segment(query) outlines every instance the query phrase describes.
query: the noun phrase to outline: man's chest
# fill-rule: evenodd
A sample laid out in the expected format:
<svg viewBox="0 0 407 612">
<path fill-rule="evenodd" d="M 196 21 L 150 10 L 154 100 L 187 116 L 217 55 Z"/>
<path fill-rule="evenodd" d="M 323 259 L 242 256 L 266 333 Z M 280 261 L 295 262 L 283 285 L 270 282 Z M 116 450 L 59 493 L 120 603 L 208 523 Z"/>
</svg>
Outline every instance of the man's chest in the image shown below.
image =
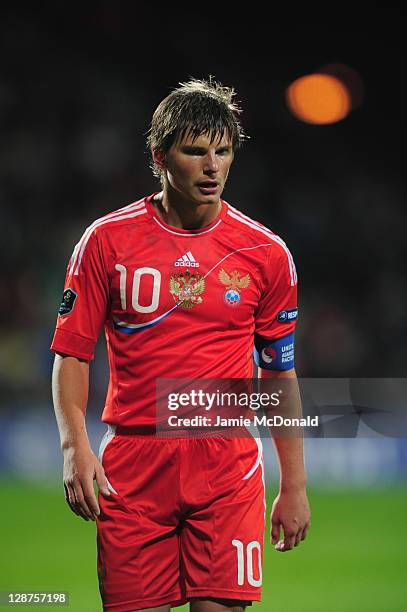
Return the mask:
<svg viewBox="0 0 407 612">
<path fill-rule="evenodd" d="M 263 279 L 261 263 L 264 253 L 254 253 L 252 248 L 238 247 L 225 241 L 206 241 L 192 238 L 161 242 L 146 237 L 132 248 L 117 248 L 109 257 L 109 267 L 111 315 L 115 322 L 137 329 L 158 323 L 175 311 L 184 314 L 183 319 L 187 324 L 214 325 L 231 328 L 252 322 L 261 295 Z"/>
</svg>

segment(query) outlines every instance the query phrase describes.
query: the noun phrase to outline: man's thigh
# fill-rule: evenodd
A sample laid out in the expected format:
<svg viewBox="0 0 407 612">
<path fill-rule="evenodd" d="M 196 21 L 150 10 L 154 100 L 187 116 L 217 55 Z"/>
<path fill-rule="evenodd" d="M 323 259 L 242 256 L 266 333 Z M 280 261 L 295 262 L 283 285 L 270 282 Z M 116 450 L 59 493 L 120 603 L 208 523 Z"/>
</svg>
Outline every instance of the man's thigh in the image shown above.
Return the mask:
<svg viewBox="0 0 407 612">
<path fill-rule="evenodd" d="M 246 605 L 252 605 L 244 601 L 235 600 L 215 599 L 196 599 L 190 601 L 190 612 L 244 612 L 246 609 Z"/>
</svg>

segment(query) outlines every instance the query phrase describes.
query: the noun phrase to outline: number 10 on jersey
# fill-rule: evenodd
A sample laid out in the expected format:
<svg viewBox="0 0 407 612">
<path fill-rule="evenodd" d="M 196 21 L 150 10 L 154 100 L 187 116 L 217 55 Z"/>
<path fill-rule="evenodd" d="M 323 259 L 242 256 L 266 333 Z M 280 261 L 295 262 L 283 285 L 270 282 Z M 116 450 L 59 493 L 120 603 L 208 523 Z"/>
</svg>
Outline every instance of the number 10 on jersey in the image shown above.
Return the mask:
<svg viewBox="0 0 407 612">
<path fill-rule="evenodd" d="M 161 275 L 160 271 L 154 268 L 146 267 L 141 267 L 134 271 L 132 287 L 131 305 L 134 310 L 141 313 L 151 313 L 157 310 L 159 302 L 159 298 L 161 282 Z M 141 305 L 139 300 L 141 279 L 143 275 L 153 276 L 153 284 L 152 293 L 149 305 Z M 120 294 L 121 306 L 123 310 L 127 310 L 127 299 L 126 295 L 127 275 L 127 270 L 125 266 L 121 264 L 116 264 L 115 268 L 120 274 Z"/>
</svg>

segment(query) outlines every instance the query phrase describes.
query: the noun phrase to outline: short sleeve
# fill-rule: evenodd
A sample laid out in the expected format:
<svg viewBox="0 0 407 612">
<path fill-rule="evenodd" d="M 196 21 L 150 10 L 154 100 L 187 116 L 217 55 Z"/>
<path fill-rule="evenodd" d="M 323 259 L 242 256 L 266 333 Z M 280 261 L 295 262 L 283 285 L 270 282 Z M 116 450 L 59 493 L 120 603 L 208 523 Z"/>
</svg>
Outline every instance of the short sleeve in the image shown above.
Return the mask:
<svg viewBox="0 0 407 612">
<path fill-rule="evenodd" d="M 88 360 L 93 359 L 95 346 L 102 327 L 107 317 L 109 300 L 109 284 L 100 246 L 96 232 L 85 233 L 75 249 L 68 264 L 62 300 L 58 313 L 56 328 L 51 347 L 52 351 L 69 355 Z"/>
<path fill-rule="evenodd" d="M 297 291 L 297 278 L 295 265 L 291 254 L 282 240 L 270 247 L 266 273 L 266 282 L 255 317 L 255 362 L 263 368 L 284 370 L 294 367 L 294 333 L 298 316 Z"/>
</svg>

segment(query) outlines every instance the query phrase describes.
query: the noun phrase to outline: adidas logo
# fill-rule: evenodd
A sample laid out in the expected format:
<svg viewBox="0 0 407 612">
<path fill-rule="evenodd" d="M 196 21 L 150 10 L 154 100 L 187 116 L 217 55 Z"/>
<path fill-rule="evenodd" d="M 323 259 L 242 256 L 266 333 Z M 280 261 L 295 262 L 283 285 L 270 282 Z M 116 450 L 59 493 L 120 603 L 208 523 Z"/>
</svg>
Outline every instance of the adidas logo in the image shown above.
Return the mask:
<svg viewBox="0 0 407 612">
<path fill-rule="evenodd" d="M 175 266 L 180 267 L 193 267 L 198 268 L 200 264 L 195 259 L 190 251 L 189 251 L 181 257 L 175 262 Z"/>
</svg>

